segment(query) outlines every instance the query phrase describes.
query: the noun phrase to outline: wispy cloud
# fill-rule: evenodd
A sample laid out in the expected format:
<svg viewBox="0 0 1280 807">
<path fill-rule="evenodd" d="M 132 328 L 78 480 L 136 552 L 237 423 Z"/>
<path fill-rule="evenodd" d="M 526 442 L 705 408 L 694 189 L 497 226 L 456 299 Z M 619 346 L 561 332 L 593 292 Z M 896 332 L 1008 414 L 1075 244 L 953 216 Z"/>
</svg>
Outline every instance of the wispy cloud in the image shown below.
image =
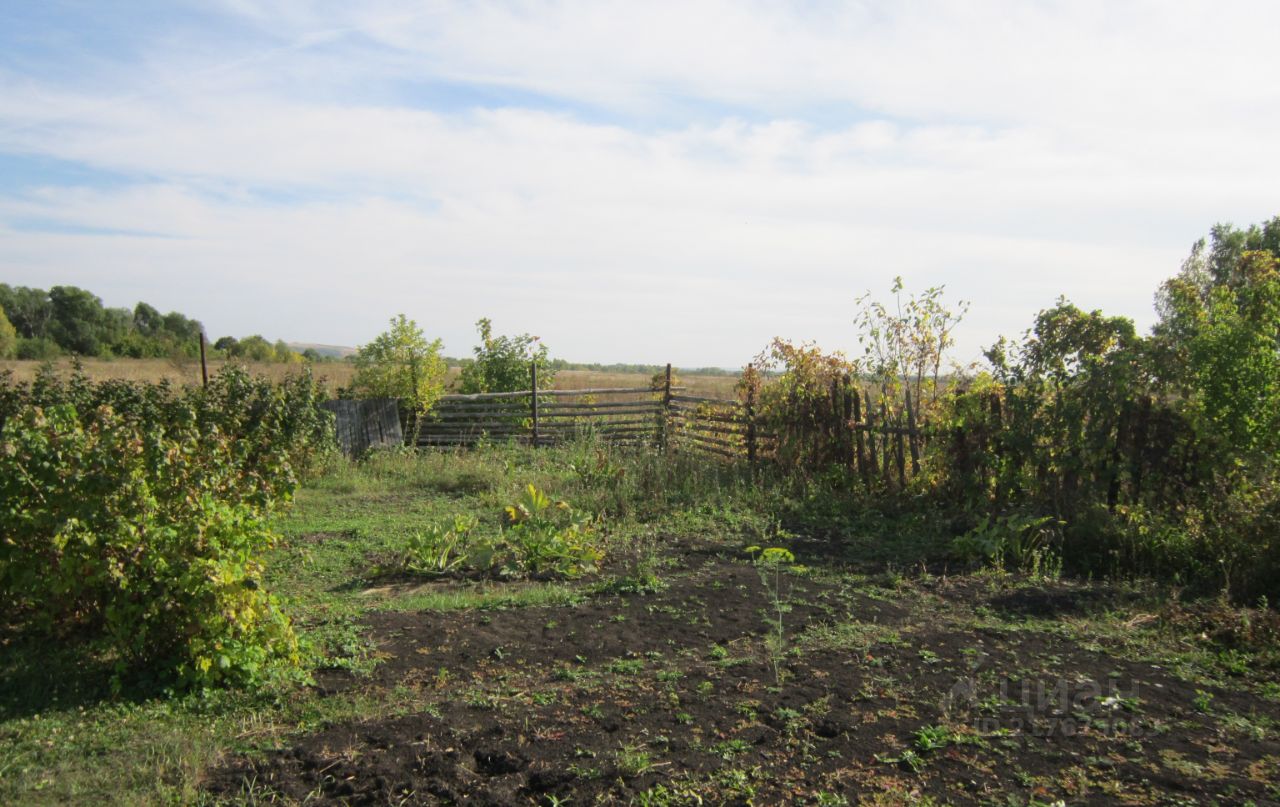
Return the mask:
<svg viewBox="0 0 1280 807">
<path fill-rule="evenodd" d="M 966 357 L 1000 333 L 1016 333 L 1059 294 L 1149 322 L 1151 294 L 1210 223 L 1274 215 L 1280 170 L 1270 156 L 1280 129 L 1280 58 L 1268 41 L 1280 15 L 1272 6 L 1121 3 L 490 4 L 239 2 L 150 24 L 146 36 L 116 40 L 83 57 L 109 64 L 116 87 L 74 81 L 36 64 L 0 62 L 0 154 L 70 164 L 131 179 L 123 184 L 31 177 L 0 183 L 0 270 L 11 282 L 84 284 L 120 304 L 142 297 L 200 315 L 213 330 L 349 343 L 366 340 L 397 310 L 416 316 L 460 354 L 471 343 L 471 321 L 487 314 L 503 329 L 538 331 L 562 356 L 741 364 L 774 333 L 854 348 L 851 302 L 863 289 L 883 290 L 897 273 L 917 287 L 940 282 L 975 304 L 962 340 Z"/>
</svg>

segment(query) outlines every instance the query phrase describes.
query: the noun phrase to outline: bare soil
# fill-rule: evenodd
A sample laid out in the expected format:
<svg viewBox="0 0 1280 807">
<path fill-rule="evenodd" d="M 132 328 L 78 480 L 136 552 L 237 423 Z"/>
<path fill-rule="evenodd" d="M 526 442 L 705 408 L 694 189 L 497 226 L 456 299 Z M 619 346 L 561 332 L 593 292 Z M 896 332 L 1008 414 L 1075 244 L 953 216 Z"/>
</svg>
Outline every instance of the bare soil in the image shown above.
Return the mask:
<svg viewBox="0 0 1280 807">
<path fill-rule="evenodd" d="M 370 677 L 322 670 L 315 685 L 323 697 L 365 690 L 410 704 L 398 713 L 331 725 L 263 754 L 229 759 L 206 783 L 212 796 L 230 802 L 269 800 L 314 804 L 918 804 L 1208 804 L 1277 804 L 1280 777 L 1279 704 L 1249 689 L 1184 680 L 1177 669 L 1122 650 L 1122 636 L 1087 636 L 1088 621 L 1131 607 L 1130 594 L 1109 587 L 1071 583 L 1029 584 L 974 577 L 920 579 L 897 587 L 829 574 L 783 577 L 785 652 L 775 670 L 767 641 L 774 605 L 756 570 L 720 547 L 675 545 L 665 591 L 647 594 L 591 593 L 575 606 L 437 613 L 376 612 L 365 623 L 383 658 Z M 1156 615 L 1129 616 L 1134 631 L 1149 629 Z"/>
</svg>

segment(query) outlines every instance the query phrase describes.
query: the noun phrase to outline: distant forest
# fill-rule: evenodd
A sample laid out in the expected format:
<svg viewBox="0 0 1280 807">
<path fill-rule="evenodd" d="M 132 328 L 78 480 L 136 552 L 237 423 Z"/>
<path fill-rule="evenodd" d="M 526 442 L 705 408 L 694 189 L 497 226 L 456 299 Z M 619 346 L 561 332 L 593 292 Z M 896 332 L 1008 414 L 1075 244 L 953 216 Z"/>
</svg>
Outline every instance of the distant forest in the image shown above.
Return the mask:
<svg viewBox="0 0 1280 807">
<path fill-rule="evenodd" d="M 0 358 L 47 360 L 69 355 L 98 358 L 147 358 L 198 357 L 202 323 L 177 312 L 162 313 L 152 305 L 140 301 L 133 309 L 104 306 L 101 299 L 89 291 L 72 286 L 54 286 L 48 290 L 0 284 Z M 273 344 L 259 334 L 241 339 L 222 337 L 208 347 L 213 356 L 258 361 L 299 362 L 326 358 L 313 351 L 298 353 L 279 340 Z"/>
<path fill-rule="evenodd" d="M 89 291 L 73 286 L 55 286 L 47 290 L 0 283 L 0 359 L 50 360 L 66 356 L 101 358 L 198 358 L 202 323 L 179 312 L 164 313 L 144 301 L 131 308 L 105 306 L 100 298 Z M 259 334 L 239 339 L 226 335 L 207 345 L 210 358 L 236 358 L 251 361 L 298 363 L 306 361 L 321 362 L 343 360 L 328 351 L 309 348 L 299 351 L 281 340 L 272 343 Z M 627 363 L 577 363 L 555 358 L 548 363 L 554 369 L 653 374 L 663 371 L 664 365 Z M 682 368 L 683 373 L 699 375 L 736 375 L 737 371 L 714 368 Z M 444 357 L 449 366 L 466 366 L 473 359 Z"/>
</svg>

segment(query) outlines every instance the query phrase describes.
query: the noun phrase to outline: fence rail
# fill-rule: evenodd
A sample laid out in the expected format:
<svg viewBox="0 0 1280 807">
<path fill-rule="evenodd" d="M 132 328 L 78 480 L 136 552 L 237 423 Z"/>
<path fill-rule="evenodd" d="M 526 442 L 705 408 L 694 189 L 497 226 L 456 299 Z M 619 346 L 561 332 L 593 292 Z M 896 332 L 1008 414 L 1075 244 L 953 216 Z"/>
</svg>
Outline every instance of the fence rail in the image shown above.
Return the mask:
<svg viewBox="0 0 1280 807">
<path fill-rule="evenodd" d="M 830 400 L 808 401 L 809 410 L 774 427 L 761 421 L 753 389 L 743 400 L 692 395 L 684 387 L 673 385 L 669 364 L 663 383 L 652 387 L 619 387 L 566 390 L 536 390 L 536 370 L 531 367 L 531 390 L 512 392 L 444 395 L 430 412 L 413 426 L 419 448 L 472 446 L 484 440 L 511 441 L 534 446 L 547 446 L 590 434 L 615 444 L 667 448 L 752 464 L 773 459 L 788 462 L 787 451 L 813 445 L 859 474 L 869 488 L 873 483 L 906 485 L 908 474 L 920 473 L 920 457 L 928 433 L 908 395 L 905 406 L 872 405 L 847 379 L 832 385 Z"/>
</svg>

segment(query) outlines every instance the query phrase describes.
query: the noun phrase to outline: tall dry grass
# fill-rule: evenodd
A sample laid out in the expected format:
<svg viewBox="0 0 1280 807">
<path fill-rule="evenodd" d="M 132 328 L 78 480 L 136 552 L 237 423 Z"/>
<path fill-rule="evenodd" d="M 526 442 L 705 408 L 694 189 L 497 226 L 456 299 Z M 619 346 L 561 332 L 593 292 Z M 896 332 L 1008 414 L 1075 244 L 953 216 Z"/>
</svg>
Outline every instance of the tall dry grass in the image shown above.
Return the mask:
<svg viewBox="0 0 1280 807">
<path fill-rule="evenodd" d="M 113 379 L 156 382 L 163 380 L 182 385 L 200 384 L 201 373 L 199 361 L 177 361 L 166 359 L 83 359 L 80 363 L 86 374 L 94 381 Z M 643 373 L 621 373 L 584 370 L 560 370 L 555 377 L 555 389 L 647 387 L 652 377 Z M 725 398 L 733 397 L 737 377 L 686 375 L 680 374 L 677 382 L 686 388 L 686 394 Z M 355 368 L 347 362 L 314 364 L 314 373 L 326 389 L 331 393 L 351 382 Z M 302 365 L 296 364 L 251 362 L 243 365 L 254 375 L 278 381 L 298 372 Z M 18 381 L 31 381 L 43 361 L 0 360 L 0 373 L 10 369 Z M 63 359 L 52 363 L 61 373 L 70 373 L 74 360 Z M 209 373 L 213 374 L 228 362 L 222 360 L 209 361 Z M 459 373 L 459 368 L 449 368 L 449 384 L 453 385 Z"/>
</svg>

